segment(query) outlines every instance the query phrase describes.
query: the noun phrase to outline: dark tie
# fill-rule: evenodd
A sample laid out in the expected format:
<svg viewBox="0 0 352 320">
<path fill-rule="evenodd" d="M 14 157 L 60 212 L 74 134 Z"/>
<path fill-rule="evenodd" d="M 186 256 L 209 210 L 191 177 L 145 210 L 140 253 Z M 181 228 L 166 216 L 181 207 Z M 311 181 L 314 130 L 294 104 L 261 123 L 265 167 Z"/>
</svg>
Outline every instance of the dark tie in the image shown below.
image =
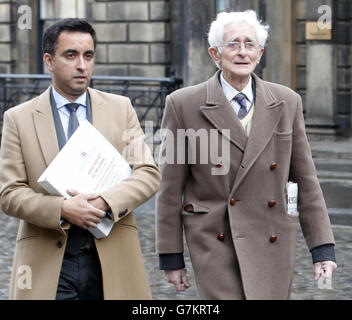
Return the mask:
<svg viewBox="0 0 352 320">
<path fill-rule="evenodd" d="M 246 103 L 246 95 L 242 93 L 238 93 L 235 97 L 234 99 L 239 103 L 240 107 L 240 109 L 238 113 L 238 117 L 241 121 L 247 114 Z"/>
<path fill-rule="evenodd" d="M 77 128 L 78 128 L 79 124 L 78 118 L 76 112 L 79 106 L 79 104 L 75 103 L 70 103 L 65 105 L 65 107 L 69 110 L 70 114 L 68 127 L 67 136 L 67 140 L 70 138 Z"/>
</svg>

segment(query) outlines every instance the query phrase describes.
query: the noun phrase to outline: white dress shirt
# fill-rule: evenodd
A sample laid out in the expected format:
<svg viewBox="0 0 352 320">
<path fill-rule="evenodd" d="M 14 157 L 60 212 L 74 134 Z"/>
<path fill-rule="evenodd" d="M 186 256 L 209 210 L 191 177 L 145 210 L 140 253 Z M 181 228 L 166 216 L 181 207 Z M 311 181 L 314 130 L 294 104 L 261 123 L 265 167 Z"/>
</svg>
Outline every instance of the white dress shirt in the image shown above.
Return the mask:
<svg viewBox="0 0 352 320">
<path fill-rule="evenodd" d="M 240 106 L 238 102 L 234 100 L 234 97 L 240 92 L 234 88 L 226 81 L 221 72 L 220 76 L 220 80 L 224 94 L 232 106 L 237 115 L 240 109 Z M 246 107 L 248 113 L 251 106 L 254 98 L 254 94 L 252 88 L 252 77 L 250 77 L 248 82 L 244 89 L 241 92 L 246 95 Z"/>
<path fill-rule="evenodd" d="M 59 114 L 66 137 L 67 138 L 68 125 L 69 121 L 70 111 L 64 106 L 69 103 L 72 103 L 56 91 L 54 87 L 52 86 L 53 97 L 54 97 Z M 80 123 L 86 119 L 87 119 L 86 100 L 86 93 L 85 91 L 82 95 L 77 98 L 74 102 L 80 104 L 76 112 L 79 123 Z"/>
</svg>

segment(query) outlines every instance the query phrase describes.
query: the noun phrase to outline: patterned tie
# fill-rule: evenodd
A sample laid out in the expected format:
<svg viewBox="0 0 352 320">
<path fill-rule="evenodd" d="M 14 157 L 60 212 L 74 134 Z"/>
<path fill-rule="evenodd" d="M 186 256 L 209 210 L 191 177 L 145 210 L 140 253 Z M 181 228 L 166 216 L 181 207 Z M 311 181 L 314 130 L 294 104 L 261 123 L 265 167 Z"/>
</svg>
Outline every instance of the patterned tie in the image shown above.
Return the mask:
<svg viewBox="0 0 352 320">
<path fill-rule="evenodd" d="M 69 110 L 70 114 L 68 128 L 67 135 L 67 139 L 69 139 L 75 131 L 78 128 L 79 124 L 78 118 L 76 112 L 79 106 L 79 104 L 75 103 L 70 103 L 65 105 L 65 107 Z"/>
<path fill-rule="evenodd" d="M 238 113 L 238 117 L 241 121 L 247 114 L 246 103 L 246 95 L 242 93 L 238 93 L 235 97 L 234 99 L 239 103 L 240 107 L 240 109 Z"/>
</svg>

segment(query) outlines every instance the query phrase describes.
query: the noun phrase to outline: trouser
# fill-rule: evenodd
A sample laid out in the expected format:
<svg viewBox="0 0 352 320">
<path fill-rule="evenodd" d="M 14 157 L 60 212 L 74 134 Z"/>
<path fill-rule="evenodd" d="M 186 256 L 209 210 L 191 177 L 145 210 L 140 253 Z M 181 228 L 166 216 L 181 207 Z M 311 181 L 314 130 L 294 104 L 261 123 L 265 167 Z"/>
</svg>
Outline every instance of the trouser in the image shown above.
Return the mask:
<svg viewBox="0 0 352 320">
<path fill-rule="evenodd" d="M 95 246 L 87 246 L 81 248 L 78 253 L 74 255 L 66 252 L 64 256 L 56 296 L 56 300 L 103 300 L 103 294 L 102 281 L 101 268 L 97 252 Z"/>
</svg>

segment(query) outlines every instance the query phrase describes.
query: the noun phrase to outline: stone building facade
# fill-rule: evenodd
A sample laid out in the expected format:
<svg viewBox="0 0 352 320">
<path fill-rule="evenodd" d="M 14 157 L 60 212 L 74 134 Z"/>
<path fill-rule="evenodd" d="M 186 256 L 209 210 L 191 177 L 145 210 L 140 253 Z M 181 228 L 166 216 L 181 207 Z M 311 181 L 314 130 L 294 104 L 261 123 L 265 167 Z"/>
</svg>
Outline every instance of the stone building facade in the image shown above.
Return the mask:
<svg viewBox="0 0 352 320">
<path fill-rule="evenodd" d="M 134 0 L 130 1 L 88 0 L 0 0 L 0 73 L 41 73 L 47 71 L 43 68 L 40 40 L 46 27 L 58 19 L 69 17 L 77 17 L 84 18 L 91 22 L 97 31 L 99 43 L 97 49 L 95 75 L 109 75 L 155 77 L 169 76 L 173 70 L 183 81 L 184 85 L 191 85 L 206 80 L 217 70 L 207 54 L 207 33 L 210 23 L 219 11 L 252 9 L 256 10 L 262 20 L 272 26 L 264 58 L 257 71 L 266 80 L 284 84 L 299 92 L 303 97 L 307 131 L 311 139 L 336 139 L 352 135 L 351 66 L 351 0 Z M 309 22 L 328 22 L 331 17 L 331 37 L 327 39 L 311 38 L 307 36 L 306 29 Z M 30 8 L 30 17 L 25 18 L 25 8 Z M 31 22 L 30 28 L 25 28 L 27 22 Z"/>
</svg>

